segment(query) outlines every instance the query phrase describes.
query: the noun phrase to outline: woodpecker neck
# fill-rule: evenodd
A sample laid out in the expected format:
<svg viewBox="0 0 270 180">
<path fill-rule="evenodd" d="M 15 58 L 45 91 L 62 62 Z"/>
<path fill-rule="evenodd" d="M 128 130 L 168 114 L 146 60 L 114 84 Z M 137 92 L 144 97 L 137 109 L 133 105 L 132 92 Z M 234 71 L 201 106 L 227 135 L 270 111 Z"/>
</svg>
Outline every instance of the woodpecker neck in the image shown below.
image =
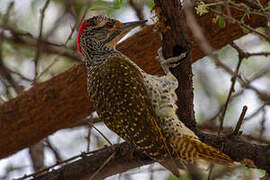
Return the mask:
<svg viewBox="0 0 270 180">
<path fill-rule="evenodd" d="M 122 56 L 122 54 L 120 52 L 113 48 L 105 45 L 101 42 L 95 40 L 89 39 L 81 39 L 80 43 L 81 47 L 81 50 L 85 60 L 87 67 L 88 68 L 93 69 L 91 68 L 99 64 L 108 60 L 106 59 L 111 56 Z"/>
</svg>

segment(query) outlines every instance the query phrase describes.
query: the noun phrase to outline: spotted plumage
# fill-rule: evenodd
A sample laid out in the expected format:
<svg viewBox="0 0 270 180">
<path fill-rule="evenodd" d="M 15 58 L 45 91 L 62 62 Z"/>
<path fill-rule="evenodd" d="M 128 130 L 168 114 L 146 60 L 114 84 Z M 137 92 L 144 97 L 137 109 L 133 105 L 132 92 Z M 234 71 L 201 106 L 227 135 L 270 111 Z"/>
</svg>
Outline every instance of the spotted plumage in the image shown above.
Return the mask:
<svg viewBox="0 0 270 180">
<path fill-rule="evenodd" d="M 176 103 L 177 97 L 175 93 L 178 83 L 175 77 L 169 72 L 164 76 L 159 77 L 147 74 L 128 58 L 124 55 L 115 49 L 116 43 L 128 32 L 133 28 L 145 22 L 142 21 L 127 23 L 122 23 L 116 20 L 101 16 L 95 16 L 83 22 L 79 31 L 78 44 L 78 50 L 83 56 L 87 66 L 88 80 L 88 92 L 99 116 L 109 128 L 115 132 L 121 137 L 152 158 L 159 161 L 172 157 L 192 162 L 195 158 L 201 158 L 220 163 L 229 164 L 233 161 L 226 155 L 216 149 L 201 142 L 196 135 L 179 120 L 175 112 L 177 108 Z"/>
<path fill-rule="evenodd" d="M 139 71 L 128 61 L 124 58 L 114 56 L 108 58 L 108 61 L 100 64 L 92 68 L 89 74 L 88 91 L 100 117 L 108 127 L 124 139 L 134 144 L 137 148 L 159 160 L 161 154 L 166 154 L 165 148 L 158 132 L 155 128 L 153 122 L 156 117 L 149 98 L 147 95 L 147 91 L 143 82 L 143 77 Z"/>
</svg>

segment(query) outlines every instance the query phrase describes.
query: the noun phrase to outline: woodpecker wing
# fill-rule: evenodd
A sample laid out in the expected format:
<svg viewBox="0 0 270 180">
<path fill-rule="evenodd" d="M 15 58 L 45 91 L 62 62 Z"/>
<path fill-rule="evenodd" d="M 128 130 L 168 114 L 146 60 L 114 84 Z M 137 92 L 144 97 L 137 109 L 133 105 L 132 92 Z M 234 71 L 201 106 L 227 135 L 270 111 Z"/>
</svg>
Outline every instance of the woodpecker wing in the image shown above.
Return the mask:
<svg viewBox="0 0 270 180">
<path fill-rule="evenodd" d="M 110 129 L 119 135 L 119 136 L 135 145 L 139 149 L 154 159 L 159 159 L 168 155 L 168 150 L 165 139 L 157 122 L 157 118 L 144 84 L 143 76 L 137 68 L 124 57 L 109 57 L 107 61 L 93 68 L 89 74 L 89 78 L 88 86 L 90 94 L 99 116 Z"/>
</svg>

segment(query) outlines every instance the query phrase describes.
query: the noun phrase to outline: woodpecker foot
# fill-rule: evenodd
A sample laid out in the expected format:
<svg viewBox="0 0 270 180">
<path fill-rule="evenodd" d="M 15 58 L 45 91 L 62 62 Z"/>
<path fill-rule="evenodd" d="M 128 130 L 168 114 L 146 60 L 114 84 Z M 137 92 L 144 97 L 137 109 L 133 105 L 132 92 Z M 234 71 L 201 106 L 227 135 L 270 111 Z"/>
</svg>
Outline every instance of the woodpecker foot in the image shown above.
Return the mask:
<svg viewBox="0 0 270 180">
<path fill-rule="evenodd" d="M 187 52 L 185 52 L 179 55 L 180 56 L 173 57 L 166 59 L 164 57 L 162 52 L 162 48 L 159 48 L 158 51 L 158 56 L 156 56 L 156 58 L 160 63 L 161 66 L 163 70 L 166 74 L 170 72 L 169 68 L 173 68 L 177 66 L 182 62 L 181 60 L 186 57 Z"/>
</svg>

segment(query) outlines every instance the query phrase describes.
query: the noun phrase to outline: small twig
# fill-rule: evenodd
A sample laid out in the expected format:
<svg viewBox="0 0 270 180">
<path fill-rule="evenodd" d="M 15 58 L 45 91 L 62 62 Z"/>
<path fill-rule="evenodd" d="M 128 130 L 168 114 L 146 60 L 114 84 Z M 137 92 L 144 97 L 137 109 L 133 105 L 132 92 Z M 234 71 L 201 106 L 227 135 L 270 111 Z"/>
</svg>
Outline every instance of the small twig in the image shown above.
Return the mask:
<svg viewBox="0 0 270 180">
<path fill-rule="evenodd" d="M 31 34 L 27 33 L 23 33 L 12 28 L 12 27 L 5 25 L 7 26 L 4 26 L 0 25 L 0 29 L 1 28 L 10 32 L 12 36 L 11 36 L 4 34 L 4 39 L 13 44 L 21 46 L 25 46 L 28 48 L 32 48 L 30 49 L 36 48 L 37 44 L 37 39 L 32 36 Z M 45 54 L 53 54 L 65 57 L 73 61 L 77 62 L 81 62 L 81 58 L 78 53 L 75 53 L 73 49 L 72 51 L 71 48 L 67 48 L 66 46 L 54 43 L 44 40 L 43 40 L 39 43 L 41 43 L 41 52 Z"/>
<path fill-rule="evenodd" d="M 186 15 L 186 22 L 190 22 L 187 24 L 191 30 L 193 35 L 195 36 L 193 37 L 197 40 L 198 44 L 205 54 L 208 55 L 213 56 L 213 58 L 215 58 L 217 57 L 212 54 L 214 50 L 211 46 L 209 42 L 204 35 L 201 27 L 198 23 L 193 12 L 193 5 L 191 1 L 192 0 L 186 0 L 188 1 L 184 1 L 184 11 Z"/>
<path fill-rule="evenodd" d="M 32 169 L 35 171 L 37 171 L 44 168 L 45 167 L 46 167 L 44 163 L 45 158 L 44 149 L 44 143 L 40 141 L 41 142 L 35 143 L 37 144 L 32 145 L 28 148 L 28 152 L 30 157 L 30 160 L 32 164 Z"/>
<path fill-rule="evenodd" d="M 237 77 L 239 73 L 240 66 L 244 57 L 243 58 L 243 54 L 238 51 L 239 53 L 239 55 L 238 59 L 239 57 L 238 63 L 236 69 L 232 78 L 232 82 L 228 95 L 225 105 L 224 109 L 221 115 L 220 121 L 220 125 L 218 133 L 219 136 L 223 129 L 224 118 L 228 107 L 228 105 L 229 103 L 233 93 L 235 91 L 234 87 L 236 82 Z M 233 42 L 233 46 L 235 47 L 236 46 Z"/>
<path fill-rule="evenodd" d="M 237 0 L 240 1 L 242 3 L 243 3 L 252 8 L 256 9 L 260 9 L 260 7 L 256 2 L 255 4 L 254 0 Z"/>
<path fill-rule="evenodd" d="M 46 0 L 46 1 L 43 7 L 40 12 L 40 16 L 42 16 L 40 18 L 39 31 L 38 41 L 40 42 L 42 39 L 43 25 L 45 14 L 45 12 L 49 4 L 50 0 Z"/>
<path fill-rule="evenodd" d="M 152 164 L 149 166 L 149 170 L 150 174 L 149 180 L 154 180 L 154 168 L 153 170 L 154 164 Z"/>
<path fill-rule="evenodd" d="M 53 62 L 46 67 L 40 74 L 36 76 L 35 80 L 32 81 L 36 82 L 34 81 L 38 80 L 46 73 L 57 63 L 59 59 L 58 58 L 54 58 Z"/>
<path fill-rule="evenodd" d="M 209 169 L 208 177 L 207 180 L 212 180 L 213 172 L 215 165 L 211 163 Z"/>
<path fill-rule="evenodd" d="M 74 25 L 71 29 L 71 32 L 67 38 L 64 44 L 64 46 L 67 46 L 68 41 L 70 40 L 72 36 L 75 31 L 76 27 L 77 29 L 78 23 L 77 23 L 75 24 Z"/>
<path fill-rule="evenodd" d="M 123 174 L 125 173 L 121 173 L 119 174 L 117 179 L 120 180 L 132 180 L 131 175 L 132 174 L 128 173 Z M 140 171 L 139 173 L 141 173 Z M 123 178 L 122 179 L 122 177 L 123 177 Z"/>
<path fill-rule="evenodd" d="M 59 27 L 61 25 L 61 21 L 62 21 L 66 18 L 69 13 L 67 8 L 66 7 L 65 5 L 65 9 L 63 13 L 54 21 L 54 25 L 50 28 L 44 36 L 44 39 L 49 39 L 49 37 L 53 35 Z M 75 18 L 74 16 L 73 18 Z"/>
<path fill-rule="evenodd" d="M 232 22 L 235 22 L 241 26 L 242 26 L 252 32 L 253 32 L 263 38 L 269 42 L 270 42 L 270 37 L 267 36 L 267 35 L 260 32 L 248 25 L 238 20 L 227 15 L 222 12 L 220 12 L 210 7 L 207 7 L 208 10 L 214 13 L 222 16 L 226 19 Z"/>
<path fill-rule="evenodd" d="M 266 68 L 257 73 L 253 75 L 250 79 L 246 80 L 246 84 L 250 84 L 256 80 L 260 78 L 266 74 L 270 71 L 270 67 L 266 67 Z M 221 105 L 219 109 L 212 117 L 207 120 L 206 119 L 206 123 L 210 123 L 216 119 L 221 113 L 222 112 L 223 112 L 225 104 L 224 104 L 222 105 Z M 243 94 L 245 89 L 244 87 L 242 90 L 241 88 L 241 90 L 237 92 L 232 95 L 231 100 Z M 254 111 L 257 112 L 253 115 L 250 115 L 250 116 L 244 119 L 244 121 L 248 120 L 255 116 L 261 109 L 262 108 L 261 106 L 258 110 L 258 112 Z"/>
<path fill-rule="evenodd" d="M 89 121 L 92 121 L 93 124 L 96 123 L 102 122 L 102 120 L 97 117 L 94 117 L 90 115 L 90 116 L 87 117 L 79 121 L 75 124 L 68 128 L 74 128 L 82 126 L 87 126 L 89 125 Z"/>
<path fill-rule="evenodd" d="M 220 106 L 219 108 L 214 115 L 204 122 L 207 124 L 207 123 L 212 124 L 212 122 L 216 120 L 224 110 L 225 104 L 225 103 L 221 105 Z M 244 92 L 245 89 L 241 89 L 241 90 L 233 94 L 231 98 L 231 101 L 237 97 L 241 96 Z"/>
<path fill-rule="evenodd" d="M 92 127 L 106 140 L 111 146 L 112 144 L 106 136 L 94 126 Z"/>
<path fill-rule="evenodd" d="M 224 3 L 225 8 L 229 17 L 233 17 L 232 16 L 231 10 L 228 3 Z"/>
<path fill-rule="evenodd" d="M 246 138 L 248 140 L 255 141 L 257 143 L 267 144 L 270 145 L 270 141 L 266 139 L 259 138 L 254 136 L 248 135 L 242 135 L 242 137 Z M 210 126 L 206 125 L 200 125 L 198 126 L 199 130 L 208 131 L 208 132 L 217 133 L 218 129 L 218 126 L 214 125 Z M 233 134 L 233 131 L 231 127 L 226 127 L 225 130 L 227 134 Z"/>
<path fill-rule="evenodd" d="M 244 6 L 244 8 L 242 5 L 234 4 L 230 4 L 226 3 L 227 5 L 228 6 L 237 10 L 244 13 L 247 11 L 249 11 L 250 14 L 258 15 L 264 17 L 268 16 L 266 14 L 261 12 L 258 10 L 254 9 L 250 11 L 248 10 L 250 10 L 247 5 L 247 7 Z"/>
<path fill-rule="evenodd" d="M 242 87 L 244 87 L 252 90 L 259 96 L 261 100 L 266 102 L 267 105 L 267 102 L 270 102 L 270 95 L 267 93 L 259 90 L 254 86 L 247 82 L 243 76 L 244 75 L 237 75 L 237 79 Z M 221 67 L 222 68 L 228 73 L 232 75 L 234 75 L 234 73 L 227 65 L 222 62 L 216 57 L 215 56 L 214 54 L 213 56 L 211 56 L 215 62 L 217 66 Z"/>
<path fill-rule="evenodd" d="M 47 72 L 51 69 L 51 67 L 57 63 L 59 59 L 58 60 L 56 56 L 52 63 L 47 66 L 39 75 L 35 76 L 34 82 L 35 81 L 39 79 Z M 65 41 L 63 46 L 66 47 L 68 42 L 71 38 L 73 34 L 74 33 L 76 28 L 78 27 L 78 23 L 76 23 L 72 28 L 70 33 L 66 40 L 67 41 Z M 83 13 L 82 19 L 83 18 L 84 18 L 86 14 L 87 10 L 86 8 Z M 63 54 L 64 53 L 60 53 L 59 56 Z M 36 42 L 39 43 L 39 41 Z M 36 70 L 35 72 L 37 72 Z"/>
<path fill-rule="evenodd" d="M 93 121 L 89 120 L 91 121 L 88 121 L 88 127 L 87 142 L 87 148 L 86 152 L 89 152 L 90 151 L 91 137 L 91 132 L 93 125 Z"/>
<path fill-rule="evenodd" d="M 132 7 L 136 14 L 139 20 L 144 20 L 143 8 L 143 4 L 138 3 L 140 2 L 135 3 L 134 0 L 129 0 L 129 3 L 131 7 Z"/>
<path fill-rule="evenodd" d="M 3 58 L 2 53 L 3 47 L 2 47 L 4 36 L 4 29 L 2 29 L 2 31 L 0 35 L 0 72 L 3 77 L 11 86 L 15 91 L 18 95 L 22 90 L 15 80 L 14 79 L 10 74 L 7 69 L 3 63 Z M 9 19 L 10 16 L 9 16 L 12 9 L 14 5 L 14 1 L 11 1 L 8 6 L 6 13 L 4 15 L 3 19 L 3 23 L 4 24 L 0 25 L 4 27 L 7 26 Z M 4 82 L 5 86 L 7 86 L 6 82 L 5 84 Z"/>
<path fill-rule="evenodd" d="M 74 28 L 74 30 L 78 28 L 83 21 L 89 8 L 85 8 L 83 12 L 82 17 L 81 16 L 80 20 L 78 24 L 77 22 L 75 27 L 77 28 Z M 71 38 L 71 34 L 67 39 L 66 43 L 67 42 L 69 41 L 67 40 Z"/>
<path fill-rule="evenodd" d="M 9 72 L 18 76 L 23 80 L 31 82 L 34 80 L 31 79 L 26 77 L 20 73 L 16 71 L 12 70 L 7 67 L 6 68 Z"/>
<path fill-rule="evenodd" d="M 89 179 L 89 180 L 93 180 L 94 178 L 106 165 L 115 157 L 116 153 L 117 152 L 113 152 L 106 160 L 99 168 Z"/>
<path fill-rule="evenodd" d="M 195 180 L 203 180 L 203 177 L 201 172 L 196 163 L 192 164 L 188 164 L 187 167 L 188 172 L 190 179 Z"/>
<path fill-rule="evenodd" d="M 45 71 L 42 71 L 37 77 L 36 75 L 34 80 L 35 82 L 38 78 L 39 79 L 47 72 L 51 69 L 51 67 L 57 63 L 59 59 L 58 60 L 56 56 L 52 63 L 47 66 L 48 67 L 43 70 Z M 68 42 L 71 38 L 73 34 L 79 25 L 79 23 L 76 23 L 72 28 L 70 33 L 66 40 L 62 46 L 65 47 L 66 47 Z M 82 19 L 86 16 L 87 10 L 87 8 L 86 8 L 83 13 L 82 18 Z M 65 54 L 63 53 L 64 51 L 61 54 L 60 52 L 58 56 Z M 39 44 L 39 41 L 36 42 Z"/>
<path fill-rule="evenodd" d="M 234 137 L 235 136 L 238 136 L 239 135 L 239 131 L 243 122 L 244 118 L 248 108 L 246 107 L 248 106 L 243 106 L 242 111 L 236 126 L 233 132 Z"/>
<path fill-rule="evenodd" d="M 247 56 L 266 56 L 264 57 L 270 56 L 270 52 L 262 52 L 254 53 L 250 53 L 246 52 Z"/>
<path fill-rule="evenodd" d="M 80 22 L 76 21 L 75 25 L 72 27 L 71 32 L 67 38 L 64 44 L 64 46 L 66 46 L 68 41 L 70 40 L 72 36 L 75 31 L 79 26 L 82 21 L 85 17 L 88 10 L 88 8 L 85 8 L 83 12 L 81 19 L 80 17 Z"/>
<path fill-rule="evenodd" d="M 84 156 L 96 153 L 103 150 L 104 149 L 97 149 L 99 150 L 95 150 L 90 152 L 84 153 L 79 154 L 81 155 L 74 156 L 66 160 L 59 162 L 58 162 L 55 164 L 51 166 L 40 170 L 28 175 L 26 175 L 20 178 L 14 179 L 15 180 L 22 180 L 26 179 L 30 177 L 35 177 L 41 174 L 42 174 L 47 171 L 47 172 L 51 169 L 57 166 L 67 163 L 79 158 L 83 158 L 83 156 Z"/>
<path fill-rule="evenodd" d="M 38 76 L 38 71 L 37 69 L 38 63 L 40 56 L 40 51 L 41 47 L 40 49 L 42 39 L 43 25 L 45 14 L 45 12 L 49 4 L 50 0 L 46 0 L 46 1 L 43 7 L 40 12 L 40 16 L 39 29 L 39 35 L 37 40 L 37 44 L 36 53 L 34 59 L 34 65 L 35 69 L 34 82 L 36 82 L 37 74 Z"/>
<path fill-rule="evenodd" d="M 76 5 L 76 3 L 75 2 L 71 0 L 64 2 L 64 7 L 65 9 L 61 16 L 60 16 L 55 20 L 54 25 L 47 33 L 45 36 L 45 40 L 46 39 L 52 35 L 57 29 L 61 23 L 60 22 L 64 20 L 66 16 L 70 15 L 74 19 L 77 19 L 77 16 L 73 9 Z M 76 22 L 72 28 L 72 32 L 69 35 L 66 42 L 71 39 L 73 32 L 78 26 L 78 21 L 76 20 Z M 91 7 L 91 3 L 85 3 L 83 7 Z"/>
<path fill-rule="evenodd" d="M 262 118 L 261 124 L 260 135 L 259 133 L 260 140 L 263 136 L 263 134 L 265 130 L 266 115 L 266 113 L 265 106 L 262 110 L 262 115 L 263 113 Z"/>
<path fill-rule="evenodd" d="M 45 142 L 46 142 L 47 147 L 52 151 L 55 157 L 56 161 L 56 162 L 60 162 L 63 161 L 63 160 L 60 154 L 56 148 L 52 145 L 49 139 L 50 138 L 46 138 Z"/>
<path fill-rule="evenodd" d="M 14 1 L 11 1 L 8 6 L 7 10 L 3 17 L 3 22 L 1 26 L 5 27 L 8 23 L 9 20 L 9 16 L 12 9 L 14 5 Z M 0 44 L 0 56 L 2 56 L 2 44 L 4 33 L 4 28 L 3 28 L 1 33 L 0 36 L 1 43 Z"/>
<path fill-rule="evenodd" d="M 261 106 L 250 115 L 248 117 L 244 118 L 244 121 L 247 121 L 256 116 L 260 111 L 264 109 L 265 105 L 264 103 L 262 106 Z"/>
</svg>

